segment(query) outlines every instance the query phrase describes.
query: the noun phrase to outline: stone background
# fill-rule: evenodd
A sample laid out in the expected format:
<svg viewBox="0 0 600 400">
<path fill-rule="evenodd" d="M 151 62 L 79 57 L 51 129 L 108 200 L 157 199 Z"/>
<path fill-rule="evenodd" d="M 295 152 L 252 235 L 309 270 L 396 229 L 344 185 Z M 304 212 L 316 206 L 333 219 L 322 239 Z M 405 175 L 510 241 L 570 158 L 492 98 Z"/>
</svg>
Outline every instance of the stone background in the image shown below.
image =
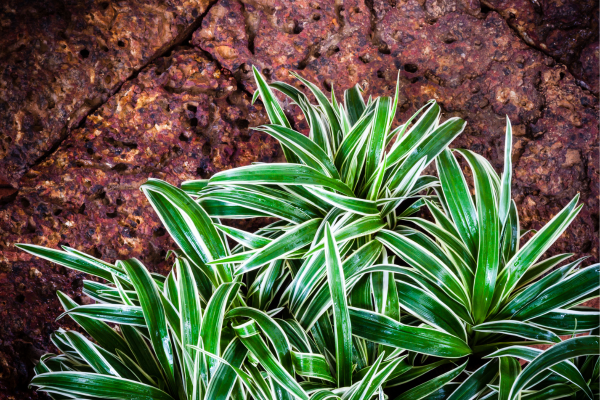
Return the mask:
<svg viewBox="0 0 600 400">
<path fill-rule="evenodd" d="M 444 117 L 459 116 L 469 121 L 466 131 L 452 145 L 480 152 L 501 171 L 506 114 L 514 124 L 514 193 L 524 228 L 540 228 L 578 192 L 586 207 L 548 254 L 567 252 L 590 256 L 587 263 L 598 262 L 599 175 L 598 160 L 598 0 L 337 0 L 333 1 L 231 0 L 120 0 L 7 0 L 0 5 L 0 399 L 29 399 L 46 398 L 27 389 L 34 364 L 42 353 L 53 350 L 48 337 L 60 324 L 54 320 L 62 312 L 54 292 L 61 289 L 81 303 L 82 274 L 27 256 L 13 246 L 20 241 L 53 247 L 68 245 L 110 261 L 136 256 L 156 272 L 169 270 L 164 258 L 172 243 L 138 188 L 150 175 L 174 184 L 252 162 L 282 161 L 277 142 L 249 128 L 268 121 L 261 103 L 250 104 L 254 87 L 250 66 L 255 65 L 270 79 L 293 82 L 287 72 L 294 71 L 338 95 L 358 82 L 370 96 L 392 95 L 399 70 L 401 82 L 398 122 L 406 118 L 432 97 L 440 103 Z M 297 108 L 284 103 L 296 129 L 308 130 Z M 66 318 L 60 325 L 73 326 Z"/>
</svg>

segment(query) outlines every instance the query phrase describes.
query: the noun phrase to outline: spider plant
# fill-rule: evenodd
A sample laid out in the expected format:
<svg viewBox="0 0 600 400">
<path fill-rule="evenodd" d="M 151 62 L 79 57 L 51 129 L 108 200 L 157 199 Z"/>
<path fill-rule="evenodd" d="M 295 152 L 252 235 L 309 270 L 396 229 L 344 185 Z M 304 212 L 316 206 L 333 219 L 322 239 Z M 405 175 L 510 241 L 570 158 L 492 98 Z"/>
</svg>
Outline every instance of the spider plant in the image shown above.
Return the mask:
<svg viewBox="0 0 600 400">
<path fill-rule="evenodd" d="M 136 258 L 108 263 L 68 247 L 58 250 L 23 244 L 18 247 L 42 258 L 101 278 L 104 282 L 84 281 L 84 292 L 97 303 L 80 306 L 62 293 L 57 294 L 66 312 L 94 341 L 78 332 L 59 330 L 51 338 L 62 354 L 42 356 L 31 384 L 55 398 L 162 399 L 329 399 L 362 400 L 400 394 L 400 399 L 551 398 L 556 395 L 597 396 L 598 360 L 598 312 L 578 305 L 598 292 L 598 266 L 577 269 L 581 259 L 540 277 L 571 256 L 561 255 L 537 262 L 580 210 L 575 199 L 522 247 L 515 203 L 510 200 L 510 123 L 507 128 L 506 169 L 501 180 L 487 161 L 472 152 L 458 150 L 472 167 L 475 184 L 475 202 L 448 144 L 462 131 L 466 122 L 455 117 L 440 123 L 440 107 L 432 100 L 402 125 L 392 129 L 398 96 L 364 100 L 358 86 L 345 92 L 343 102 L 326 96 L 313 84 L 297 76 L 316 102 L 292 85 L 276 81 L 269 85 L 255 68 L 256 86 L 272 124 L 257 128 L 279 140 L 288 163 L 251 165 L 217 173 L 211 179 L 185 182 L 180 189 L 153 178 L 140 187 L 178 247 L 168 255 L 174 257 L 173 270 L 166 276 L 151 273 Z M 281 92 L 301 109 L 311 128 L 308 137 L 294 130 L 273 92 Z M 221 223 L 220 219 L 243 219 L 269 216 L 276 221 L 252 233 Z M 545 352 L 526 346 L 538 343 L 557 343 Z M 414 215 L 425 206 L 433 216 L 432 222 Z M 435 161 L 440 179 L 422 172 Z M 585 333 L 595 333 L 562 341 L 557 335 Z M 518 358 L 529 362 L 522 372 Z"/>
</svg>

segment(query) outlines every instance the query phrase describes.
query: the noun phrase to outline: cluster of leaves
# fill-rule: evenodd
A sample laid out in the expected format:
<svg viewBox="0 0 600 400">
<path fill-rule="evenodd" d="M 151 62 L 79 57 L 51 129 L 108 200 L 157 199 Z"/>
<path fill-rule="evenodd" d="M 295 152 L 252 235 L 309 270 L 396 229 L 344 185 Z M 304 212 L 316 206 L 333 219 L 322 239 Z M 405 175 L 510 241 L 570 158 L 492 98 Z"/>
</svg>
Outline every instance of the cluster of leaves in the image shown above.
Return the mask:
<svg viewBox="0 0 600 400">
<path fill-rule="evenodd" d="M 252 165 L 221 172 L 206 180 L 185 182 L 180 189 L 152 178 L 141 188 L 177 245 L 173 270 L 167 277 L 150 273 L 136 258 L 109 264 L 66 246 L 63 251 L 22 244 L 21 249 L 64 266 L 102 278 L 106 282 L 84 281 L 84 292 L 97 302 L 80 306 L 59 291 L 64 310 L 95 342 L 77 332 L 60 330 L 51 337 L 61 355 L 46 354 L 38 363 L 32 385 L 58 399 L 80 398 L 188 400 L 245 399 L 329 399 L 364 400 L 399 395 L 398 399 L 502 399 L 599 398 L 599 310 L 579 306 L 599 293 L 599 265 L 580 268 L 582 259 L 558 266 L 572 254 L 563 254 L 537 262 L 580 211 L 577 197 L 523 245 L 516 204 L 511 199 L 511 125 L 507 122 L 504 173 L 500 177 L 486 159 L 468 150 L 448 150 L 448 146 L 466 124 L 456 117 L 440 123 L 440 107 L 432 100 L 405 123 L 392 130 L 398 96 L 364 100 L 358 86 L 345 92 L 343 102 L 328 98 L 313 84 L 298 77 L 316 99 L 317 105 L 295 87 L 278 81 L 269 85 L 255 69 L 258 92 L 273 124 L 257 128 L 279 140 L 289 163 Z M 309 138 L 293 130 L 272 90 L 282 92 L 301 108 L 310 126 Z M 221 224 L 219 219 L 244 219 L 272 216 L 276 221 L 252 233 Z M 462 156 L 471 169 L 474 185 L 473 197 L 455 155 Z M 424 169 L 435 161 L 438 177 L 423 174 Z M 429 220 L 415 216 L 423 207 L 433 217 Z M 554 344 L 547 351 L 534 348 L 533 344 Z"/>
</svg>

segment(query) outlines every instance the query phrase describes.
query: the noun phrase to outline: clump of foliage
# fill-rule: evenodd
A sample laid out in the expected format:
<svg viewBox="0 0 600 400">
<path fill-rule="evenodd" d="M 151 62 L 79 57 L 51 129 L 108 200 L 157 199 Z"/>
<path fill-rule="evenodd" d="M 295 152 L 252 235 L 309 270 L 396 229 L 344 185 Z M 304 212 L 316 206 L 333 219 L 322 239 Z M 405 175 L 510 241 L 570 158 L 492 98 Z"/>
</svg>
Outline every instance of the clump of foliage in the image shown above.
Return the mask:
<svg viewBox="0 0 600 400">
<path fill-rule="evenodd" d="M 79 398 L 134 399 L 315 399 L 365 400 L 399 395 L 398 399 L 503 399 L 598 398 L 599 355 L 599 311 L 579 305 L 599 294 L 599 265 L 580 268 L 582 259 L 558 266 L 573 255 L 562 254 L 537 262 L 581 210 L 577 197 L 523 245 L 516 204 L 511 199 L 511 125 L 507 122 L 504 171 L 501 177 L 483 157 L 467 150 L 449 150 L 448 146 L 466 124 L 456 117 L 440 123 L 440 107 L 432 100 L 401 126 L 392 128 L 398 96 L 364 100 L 358 86 L 345 92 L 343 102 L 325 96 L 314 84 L 297 77 L 312 93 L 317 104 L 293 86 L 278 81 L 269 85 L 255 69 L 258 91 L 272 124 L 258 128 L 280 141 L 288 163 L 257 164 L 221 172 L 206 180 L 185 182 L 180 189 L 153 178 L 141 187 L 176 244 L 174 267 L 167 277 L 151 273 L 136 258 L 110 264 L 65 246 L 64 251 L 23 244 L 19 248 L 69 268 L 97 276 L 105 282 L 84 281 L 84 292 L 97 303 L 80 306 L 59 291 L 58 295 L 65 311 L 94 341 L 78 332 L 59 330 L 51 338 L 62 354 L 42 356 L 31 384 L 56 399 Z M 310 127 L 309 138 L 293 130 L 272 90 L 282 92 L 301 108 Z M 272 216 L 276 221 L 252 233 L 222 224 L 219 219 L 242 219 Z M 471 169 L 474 185 L 473 197 L 455 155 L 463 157 Z M 422 174 L 431 163 L 436 165 L 439 177 Z M 421 208 L 427 209 L 432 220 L 415 216 Z M 533 348 L 532 344 L 554 344 L 546 351 Z"/>
</svg>

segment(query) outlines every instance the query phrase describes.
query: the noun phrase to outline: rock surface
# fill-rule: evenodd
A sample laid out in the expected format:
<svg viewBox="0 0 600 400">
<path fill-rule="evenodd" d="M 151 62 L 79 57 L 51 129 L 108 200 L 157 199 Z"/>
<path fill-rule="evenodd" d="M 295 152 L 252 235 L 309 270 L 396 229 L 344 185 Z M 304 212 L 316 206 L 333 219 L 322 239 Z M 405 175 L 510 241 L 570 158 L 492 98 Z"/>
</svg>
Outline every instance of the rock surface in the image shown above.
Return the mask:
<svg viewBox="0 0 600 400">
<path fill-rule="evenodd" d="M 13 248 L 14 242 L 27 242 L 54 247 L 67 244 L 108 260 L 136 256 L 153 270 L 166 271 L 165 253 L 173 244 L 138 188 L 150 175 L 176 184 L 186 179 L 207 177 L 220 170 L 253 162 L 281 160 L 279 146 L 271 139 L 248 128 L 267 122 L 260 102 L 250 105 L 250 95 L 254 90 L 250 66 L 255 65 L 270 79 L 299 84 L 288 75 L 291 70 L 319 84 L 326 94 L 334 88 L 336 95 L 358 83 L 368 96 L 392 95 L 400 70 L 400 102 L 397 120 L 403 120 L 432 97 L 442 105 L 444 117 L 459 116 L 468 121 L 467 130 L 452 144 L 482 153 L 501 172 L 506 114 L 512 121 L 515 133 L 513 194 L 519 206 L 522 227 L 539 229 L 579 192 L 585 208 L 549 253 L 569 252 L 591 256 L 587 263 L 598 261 L 598 56 L 598 37 L 584 32 L 596 30 L 597 4 L 572 0 L 552 1 L 426 0 L 310 1 L 220 0 L 209 8 L 189 45 L 174 49 L 169 57 L 156 59 L 134 79 L 104 92 L 101 106 L 85 119 L 86 110 L 58 148 L 30 170 L 25 167 L 38 157 L 3 160 L 5 168 L 26 173 L 20 181 L 18 194 L 0 181 L 0 399 L 22 399 L 43 397 L 26 389 L 35 360 L 51 347 L 48 335 L 59 326 L 54 320 L 61 312 L 54 291 L 63 290 L 82 303 L 81 288 L 83 275 L 27 256 Z M 306 132 L 307 126 L 297 107 L 284 104 L 297 129 Z M 58 106 L 42 114 L 44 121 L 61 117 Z M 40 81 L 36 93 L 52 90 Z M 582 40 L 555 40 L 568 35 Z M 19 51 L 32 51 L 33 41 Z M 0 107 L 0 120 L 10 114 Z M 60 325 L 72 327 L 65 318 Z M 31 74 L 31 66 L 21 72 Z M 89 86 L 80 93 L 91 93 Z"/>
<path fill-rule="evenodd" d="M 481 0 L 482 4 L 500 13 L 526 43 L 541 50 L 559 62 L 568 66 L 583 86 L 591 90 L 598 96 L 598 82 L 597 55 L 599 3 L 595 0 Z M 595 44 L 596 54 L 596 68 L 594 72 L 586 71 L 585 58 Z"/>
<path fill-rule="evenodd" d="M 0 7 L 0 177 L 16 186 L 20 177 L 40 158 L 54 147 L 93 110 L 105 102 L 130 77 L 153 59 L 184 39 L 196 28 L 210 0 L 124 1 L 69 0 L 65 1 L 33 1 L 7 0 Z"/>
</svg>

